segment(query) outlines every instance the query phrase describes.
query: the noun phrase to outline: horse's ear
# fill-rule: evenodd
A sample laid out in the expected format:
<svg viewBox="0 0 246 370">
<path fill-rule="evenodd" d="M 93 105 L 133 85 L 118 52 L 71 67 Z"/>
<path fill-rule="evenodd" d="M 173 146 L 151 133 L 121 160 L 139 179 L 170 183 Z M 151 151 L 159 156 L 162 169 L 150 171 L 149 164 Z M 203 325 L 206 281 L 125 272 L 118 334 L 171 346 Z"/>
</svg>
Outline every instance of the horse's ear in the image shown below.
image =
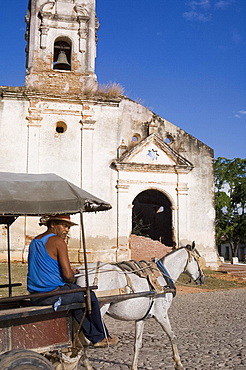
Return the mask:
<svg viewBox="0 0 246 370">
<path fill-rule="evenodd" d="M 195 241 L 193 241 L 192 244 L 192 250 L 196 249 L 195 248 Z"/>
<path fill-rule="evenodd" d="M 193 240 L 192 245 L 188 244 L 187 243 L 186 248 L 190 250 L 191 251 L 193 251 L 195 248 L 195 240 L 194 242 Z"/>
</svg>

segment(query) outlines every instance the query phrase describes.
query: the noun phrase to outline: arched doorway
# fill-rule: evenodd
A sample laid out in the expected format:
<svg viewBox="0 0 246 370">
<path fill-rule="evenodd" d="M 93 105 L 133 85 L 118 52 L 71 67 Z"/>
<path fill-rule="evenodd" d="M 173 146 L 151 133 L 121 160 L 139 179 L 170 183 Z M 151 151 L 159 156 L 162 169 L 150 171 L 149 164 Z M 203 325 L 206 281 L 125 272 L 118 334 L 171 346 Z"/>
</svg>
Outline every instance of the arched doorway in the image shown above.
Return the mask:
<svg viewBox="0 0 246 370">
<path fill-rule="evenodd" d="M 171 202 L 164 194 L 159 191 L 155 190 L 146 190 L 137 195 L 133 202 L 132 217 L 132 234 L 145 236 L 160 241 L 164 244 L 168 246 L 173 246 L 172 223 L 172 217 Z"/>
</svg>

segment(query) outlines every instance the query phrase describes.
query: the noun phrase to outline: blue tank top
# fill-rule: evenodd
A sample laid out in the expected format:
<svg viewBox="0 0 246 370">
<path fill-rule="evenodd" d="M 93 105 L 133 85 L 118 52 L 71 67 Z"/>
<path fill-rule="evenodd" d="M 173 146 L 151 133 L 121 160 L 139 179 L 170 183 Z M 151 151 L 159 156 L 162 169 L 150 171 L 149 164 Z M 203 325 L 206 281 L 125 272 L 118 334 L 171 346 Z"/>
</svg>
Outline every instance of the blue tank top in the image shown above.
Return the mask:
<svg viewBox="0 0 246 370">
<path fill-rule="evenodd" d="M 62 278 L 62 272 L 58 262 L 49 255 L 46 249 L 46 244 L 49 238 L 56 234 L 51 233 L 39 239 L 33 239 L 29 247 L 28 263 L 27 286 L 27 290 L 32 293 L 37 292 L 48 292 L 53 290 L 60 286 L 66 285 Z"/>
</svg>

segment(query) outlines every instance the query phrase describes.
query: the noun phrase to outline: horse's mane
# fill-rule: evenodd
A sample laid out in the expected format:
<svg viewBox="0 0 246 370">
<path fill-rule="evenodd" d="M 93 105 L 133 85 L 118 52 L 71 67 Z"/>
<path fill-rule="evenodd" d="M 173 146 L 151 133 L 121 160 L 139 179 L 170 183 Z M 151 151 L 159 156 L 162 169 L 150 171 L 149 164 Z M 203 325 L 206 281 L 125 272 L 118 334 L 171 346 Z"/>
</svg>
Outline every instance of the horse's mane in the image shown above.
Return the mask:
<svg viewBox="0 0 246 370">
<path fill-rule="evenodd" d="M 182 249 L 185 249 L 187 247 L 183 246 L 178 248 L 172 250 L 172 251 L 168 253 L 160 259 L 163 263 L 163 261 L 167 256 L 169 256 Z"/>
</svg>

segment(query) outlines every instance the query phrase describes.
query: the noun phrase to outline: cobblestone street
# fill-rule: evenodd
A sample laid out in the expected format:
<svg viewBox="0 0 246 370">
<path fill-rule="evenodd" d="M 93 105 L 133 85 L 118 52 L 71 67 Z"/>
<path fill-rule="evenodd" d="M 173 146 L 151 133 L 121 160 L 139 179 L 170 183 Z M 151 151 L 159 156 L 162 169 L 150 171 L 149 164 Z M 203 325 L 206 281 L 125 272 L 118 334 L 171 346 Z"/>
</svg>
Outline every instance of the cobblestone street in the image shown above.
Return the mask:
<svg viewBox="0 0 246 370">
<path fill-rule="evenodd" d="M 169 314 L 172 327 L 177 337 L 179 352 L 185 370 L 231 369 L 238 370 L 246 369 L 246 289 L 236 289 L 236 290 L 183 294 L 178 294 L 173 301 Z M 94 369 L 116 370 L 120 369 L 125 370 L 130 369 L 133 354 L 134 340 L 134 323 L 117 321 L 107 317 L 105 321 L 112 335 L 118 335 L 120 340 L 117 346 L 107 349 L 99 349 L 89 348 L 88 353 L 91 363 Z M 150 319 L 145 324 L 143 339 L 143 346 L 140 353 L 138 369 L 142 370 L 161 369 L 165 370 L 174 369 L 170 344 L 168 338 L 154 319 Z"/>
</svg>

